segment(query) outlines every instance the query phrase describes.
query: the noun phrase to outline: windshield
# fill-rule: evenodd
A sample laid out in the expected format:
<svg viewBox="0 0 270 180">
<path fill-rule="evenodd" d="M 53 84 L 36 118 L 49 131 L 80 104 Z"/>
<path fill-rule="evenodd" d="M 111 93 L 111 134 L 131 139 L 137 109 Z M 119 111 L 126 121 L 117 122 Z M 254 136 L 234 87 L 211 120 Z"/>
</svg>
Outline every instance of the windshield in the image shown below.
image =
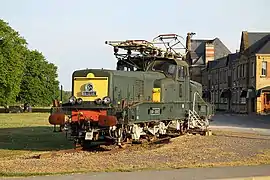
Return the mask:
<svg viewBox="0 0 270 180">
<path fill-rule="evenodd" d="M 176 72 L 177 67 L 176 65 L 171 63 L 172 62 L 157 61 L 153 64 L 152 69 L 152 71 L 161 71 L 167 75 L 168 76 L 174 77 Z"/>
</svg>

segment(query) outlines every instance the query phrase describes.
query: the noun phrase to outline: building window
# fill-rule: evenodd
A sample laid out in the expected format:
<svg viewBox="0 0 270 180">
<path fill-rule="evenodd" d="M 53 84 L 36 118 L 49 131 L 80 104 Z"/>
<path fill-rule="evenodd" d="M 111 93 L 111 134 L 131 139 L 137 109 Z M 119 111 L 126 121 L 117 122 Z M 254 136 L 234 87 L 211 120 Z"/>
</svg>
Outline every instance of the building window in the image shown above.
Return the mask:
<svg viewBox="0 0 270 180">
<path fill-rule="evenodd" d="M 241 77 L 246 77 L 246 64 L 243 64 L 243 76 Z"/>
<path fill-rule="evenodd" d="M 241 104 L 246 104 L 246 98 L 242 97 L 241 100 Z"/>
<path fill-rule="evenodd" d="M 227 69 L 226 71 L 225 69 L 225 83 L 227 83 L 228 73 Z"/>
<path fill-rule="evenodd" d="M 240 77 L 243 77 L 243 64 L 241 64 L 240 67 Z"/>
<path fill-rule="evenodd" d="M 262 76 L 266 76 L 267 74 L 267 62 L 265 61 L 262 62 L 262 67 L 261 74 Z"/>
<path fill-rule="evenodd" d="M 256 76 L 255 75 L 255 63 L 253 61 L 252 64 L 251 69 L 252 67 L 251 72 L 252 77 Z"/>
<path fill-rule="evenodd" d="M 238 66 L 237 69 L 237 78 L 240 78 L 241 73 L 240 75 L 241 72 L 240 69 L 241 71 L 240 66 Z"/>
<path fill-rule="evenodd" d="M 219 74 L 219 78 L 220 80 L 218 84 L 220 84 L 222 81 L 222 71 L 220 69 Z"/>
<path fill-rule="evenodd" d="M 217 76 L 216 80 L 216 84 L 218 84 L 219 78 L 218 74 L 219 76 L 218 71 L 216 71 L 216 78 Z"/>
<path fill-rule="evenodd" d="M 233 103 L 236 103 L 236 93 L 237 92 L 233 91 L 232 96 Z"/>
<path fill-rule="evenodd" d="M 241 64 L 240 67 L 240 77 L 243 77 L 243 64 Z"/>
<path fill-rule="evenodd" d="M 232 72 L 233 76 L 233 80 L 236 80 L 236 70 L 237 69 L 233 68 L 233 74 Z"/>
<path fill-rule="evenodd" d="M 240 97 L 241 91 L 238 90 L 237 93 L 236 101 L 238 105 L 240 102 Z"/>
</svg>

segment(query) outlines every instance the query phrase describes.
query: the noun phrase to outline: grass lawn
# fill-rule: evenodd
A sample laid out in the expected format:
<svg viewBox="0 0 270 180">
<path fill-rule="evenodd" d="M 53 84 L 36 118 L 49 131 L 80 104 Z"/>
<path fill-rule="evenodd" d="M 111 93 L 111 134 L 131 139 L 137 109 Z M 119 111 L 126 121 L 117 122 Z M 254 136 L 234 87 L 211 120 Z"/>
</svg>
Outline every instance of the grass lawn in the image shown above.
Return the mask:
<svg viewBox="0 0 270 180">
<path fill-rule="evenodd" d="M 0 160 L 12 158 L 25 154 L 31 153 L 39 151 L 49 151 L 68 148 L 72 148 L 72 143 L 66 140 L 64 133 L 53 133 L 53 127 L 48 122 L 49 114 L 45 113 L 20 113 L 16 114 L 0 114 Z"/>
<path fill-rule="evenodd" d="M 34 159 L 29 157 L 45 152 L 63 149 L 69 149 L 73 147 L 72 143 L 66 139 L 64 133 L 53 133 L 53 127 L 48 122 L 48 113 L 27 113 L 25 114 L 0 114 L 0 176 L 24 176 L 50 174 L 58 174 L 78 172 L 123 171 L 128 171 L 152 169 L 164 169 L 192 167 L 226 166 L 245 165 L 270 164 L 270 137 L 253 134 L 216 131 L 214 136 L 183 136 L 173 139 L 171 143 L 163 145 L 141 145 L 133 146 L 123 150 L 115 152 L 80 152 L 63 154 L 59 156 Z"/>
</svg>

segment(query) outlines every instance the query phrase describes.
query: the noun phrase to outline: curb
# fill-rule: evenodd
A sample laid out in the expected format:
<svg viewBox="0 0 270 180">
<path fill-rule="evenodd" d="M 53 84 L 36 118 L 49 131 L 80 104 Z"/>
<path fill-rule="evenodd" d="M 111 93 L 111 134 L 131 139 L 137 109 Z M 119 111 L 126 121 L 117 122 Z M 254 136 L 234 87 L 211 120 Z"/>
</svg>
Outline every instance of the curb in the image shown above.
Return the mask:
<svg viewBox="0 0 270 180">
<path fill-rule="evenodd" d="M 213 180 L 270 180 L 270 176 L 256 176 L 254 177 L 249 177 L 235 178 L 220 179 L 210 179 Z"/>
</svg>

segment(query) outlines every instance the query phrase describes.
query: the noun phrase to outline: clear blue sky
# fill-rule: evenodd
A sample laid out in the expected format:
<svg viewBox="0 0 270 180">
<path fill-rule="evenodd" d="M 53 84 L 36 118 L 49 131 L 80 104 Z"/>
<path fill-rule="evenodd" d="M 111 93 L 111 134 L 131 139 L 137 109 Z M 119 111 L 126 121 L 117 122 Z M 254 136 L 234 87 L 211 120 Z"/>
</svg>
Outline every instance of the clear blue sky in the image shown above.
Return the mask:
<svg viewBox="0 0 270 180">
<path fill-rule="evenodd" d="M 45 56 L 49 62 L 55 63 L 58 67 L 60 84 L 63 84 L 65 90 L 70 90 L 71 86 L 71 76 L 73 71 L 77 69 L 88 68 L 107 68 L 114 69 L 116 62 L 111 47 L 104 44 L 105 40 L 122 40 L 136 38 L 150 40 L 159 34 L 164 33 L 175 33 L 185 37 L 187 32 L 196 32 L 195 38 L 220 38 L 232 52 L 239 48 L 240 37 L 243 30 L 254 31 L 270 31 L 270 15 L 269 10 L 270 4 L 270 0 L 169 0 L 164 1 L 158 0 L 138 0 L 134 1 L 114 0 L 100 0 L 96 1 L 86 0 L 22 0 L 1 0 L 1 6 L 0 17 L 6 21 L 24 37 L 25 37 L 29 44 L 29 48 L 41 51 Z"/>
</svg>

